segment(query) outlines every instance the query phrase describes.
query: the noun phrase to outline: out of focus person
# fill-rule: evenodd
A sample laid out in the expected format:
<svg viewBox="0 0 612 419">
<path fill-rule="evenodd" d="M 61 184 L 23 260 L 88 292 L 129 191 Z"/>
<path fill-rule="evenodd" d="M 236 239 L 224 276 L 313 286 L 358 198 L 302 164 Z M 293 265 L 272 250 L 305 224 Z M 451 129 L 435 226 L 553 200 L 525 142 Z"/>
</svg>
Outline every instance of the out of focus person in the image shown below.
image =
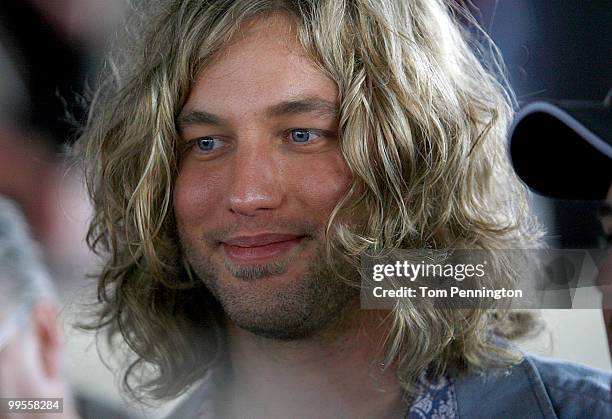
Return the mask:
<svg viewBox="0 0 612 419">
<path fill-rule="evenodd" d="M 82 418 L 122 418 L 126 415 L 91 399 L 73 395 L 64 373 L 62 334 L 58 316 L 58 305 L 55 292 L 48 273 L 40 259 L 39 249 L 29 235 L 28 228 L 20 212 L 12 202 L 0 195 L 0 398 L 22 399 L 33 398 L 63 398 L 63 412 L 58 415 L 46 412 L 33 413 L 19 412 L 9 413 L 7 400 L 0 405 L 0 418 L 15 417 L 26 419 L 61 417 L 65 419 Z"/>
<path fill-rule="evenodd" d="M 10 198 L 22 211 L 32 236 L 40 245 L 41 257 L 53 280 L 62 307 L 77 306 L 71 303 L 80 300 L 86 272 L 95 261 L 84 243 L 85 222 L 90 212 L 80 180 L 67 167 L 63 154 L 63 147 L 74 133 L 75 126 L 84 116 L 79 110 L 78 99 L 85 89 L 89 74 L 96 67 L 109 34 L 126 6 L 123 0 L 22 0 L 18 1 L 0 1 L 0 194 Z M 82 391 L 119 402 L 117 394 L 113 391 L 112 378 L 98 358 L 91 338 L 69 329 L 65 336 L 65 354 L 69 354 L 66 371 Z M 64 311 L 62 318 L 67 323 L 73 323 L 80 307 Z M 77 409 L 81 398 L 77 397 Z"/>
<path fill-rule="evenodd" d="M 603 308 L 603 317 L 607 332 L 610 354 L 612 357 L 612 184 L 604 202 L 601 207 L 599 216 L 601 221 L 604 234 L 602 238 L 602 245 L 606 247 L 609 253 L 607 260 L 601 269 L 598 279 L 598 284 L 602 292 L 603 306 L 608 308 Z"/>
<path fill-rule="evenodd" d="M 558 101 L 554 102 L 538 101 L 525 106 L 523 110 L 517 114 L 510 136 L 510 151 L 514 167 L 517 173 L 526 184 L 537 193 L 553 198 L 571 200 L 602 200 L 599 216 L 603 230 L 601 249 L 608 250 L 608 255 L 600 265 L 597 284 L 602 293 L 603 316 L 606 327 L 610 352 L 612 355 L 612 254 L 611 250 L 612 224 L 612 108 L 609 96 L 603 103 L 570 101 Z"/>
</svg>

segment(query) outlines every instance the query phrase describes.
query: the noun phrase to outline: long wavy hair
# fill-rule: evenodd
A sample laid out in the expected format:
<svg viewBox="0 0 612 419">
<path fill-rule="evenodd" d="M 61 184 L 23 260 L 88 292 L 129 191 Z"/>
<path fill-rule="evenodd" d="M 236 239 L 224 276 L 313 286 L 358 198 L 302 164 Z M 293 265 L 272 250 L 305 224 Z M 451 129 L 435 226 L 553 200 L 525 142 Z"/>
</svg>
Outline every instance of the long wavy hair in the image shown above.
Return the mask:
<svg viewBox="0 0 612 419">
<path fill-rule="evenodd" d="M 356 262 L 366 250 L 459 248 L 496 249 L 539 247 L 541 231 L 529 213 L 526 191 L 514 175 L 505 152 L 505 137 L 514 104 L 497 50 L 464 7 L 433 0 L 184 0 L 147 2 L 147 10 L 139 9 L 127 23 L 129 42 L 107 61 L 107 72 L 93 96 L 88 119 L 74 151 L 81 160 L 94 210 L 87 241 L 104 262 L 98 277 L 98 311 L 92 326 L 114 344 L 125 341 L 130 356 L 123 382 L 132 395 L 164 400 L 182 393 L 207 372 L 224 353 L 223 312 L 218 302 L 191 272 L 180 251 L 171 199 L 178 170 L 177 128 L 175 122 L 198 72 L 251 18 L 272 13 L 289 13 L 295 20 L 299 39 L 314 61 L 337 84 L 339 91 L 339 122 L 341 151 L 353 175 L 353 185 L 332 213 L 327 228 L 329 245 Z M 426 366 L 440 373 L 450 368 L 486 368 L 495 360 L 510 363 L 519 361 L 519 355 L 499 348 L 493 336 L 515 338 L 528 332 L 535 324 L 530 314 L 495 310 L 463 310 L 417 309 L 400 301 L 392 312 L 392 329 L 384 345 L 388 360 L 395 364 L 400 381 L 407 390 Z M 366 214 L 367 221 L 357 232 L 335 221 L 344 209 Z"/>
</svg>

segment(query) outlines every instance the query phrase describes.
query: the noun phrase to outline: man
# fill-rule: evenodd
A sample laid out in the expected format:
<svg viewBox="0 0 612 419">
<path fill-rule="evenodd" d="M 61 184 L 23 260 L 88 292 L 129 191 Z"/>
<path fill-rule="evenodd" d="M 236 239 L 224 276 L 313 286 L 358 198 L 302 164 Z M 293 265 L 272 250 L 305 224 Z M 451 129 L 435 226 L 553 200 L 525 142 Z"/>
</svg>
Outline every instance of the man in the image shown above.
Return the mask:
<svg viewBox="0 0 612 419">
<path fill-rule="evenodd" d="M 570 200 L 599 200 L 603 202 L 600 208 L 599 215 L 603 231 L 602 248 L 609 251 L 612 234 L 612 114 L 611 95 L 603 103 L 583 102 L 576 101 L 546 102 L 540 101 L 529 104 L 518 113 L 510 133 L 510 150 L 513 164 L 519 176 L 538 193 L 554 198 Z M 598 283 L 603 296 L 603 316 L 607 331 L 610 354 L 612 354 L 612 254 L 600 265 Z M 535 163 L 547 161 L 546 165 Z"/>
<path fill-rule="evenodd" d="M 416 308 L 407 300 L 399 300 L 393 311 L 365 311 L 359 307 L 359 267 L 362 254 L 392 249 L 457 248 L 497 249 L 539 246 L 540 230 L 526 210 L 524 190 L 512 175 L 504 151 L 504 136 L 512 110 L 502 84 L 480 64 L 457 20 L 448 8 L 439 1 L 354 1 L 288 2 L 264 1 L 163 1 L 157 13 L 130 31 L 145 35 L 113 79 L 100 90 L 77 149 L 83 158 L 95 210 L 88 241 L 106 260 L 99 277 L 100 313 L 94 323 L 111 337 L 125 340 L 132 352 L 124 382 L 135 397 L 171 398 L 202 382 L 191 398 L 176 412 L 175 417 L 241 417 L 397 418 L 409 416 L 520 416 L 545 417 L 607 414 L 610 400 L 603 373 L 526 358 L 501 338 L 528 334 L 535 324 L 529 314 L 467 309 Z M 593 399 L 576 398 L 577 377 L 588 374 L 593 382 L 587 385 Z M 558 393 L 548 394 L 544 387 L 563 376 L 566 383 Z"/>
<path fill-rule="evenodd" d="M 58 417 L 67 419 L 78 418 L 98 418 L 103 417 L 124 418 L 128 416 L 97 401 L 79 396 L 73 397 L 64 372 L 64 353 L 61 332 L 57 317 L 58 307 L 54 289 L 47 271 L 41 262 L 38 250 L 29 235 L 23 217 L 12 202 L 0 195 L 0 404 L 0 417 L 32 419 Z M 25 411 L 8 404 L 10 400 L 18 400 L 58 398 L 57 404 L 44 404 L 44 409 Z"/>
</svg>

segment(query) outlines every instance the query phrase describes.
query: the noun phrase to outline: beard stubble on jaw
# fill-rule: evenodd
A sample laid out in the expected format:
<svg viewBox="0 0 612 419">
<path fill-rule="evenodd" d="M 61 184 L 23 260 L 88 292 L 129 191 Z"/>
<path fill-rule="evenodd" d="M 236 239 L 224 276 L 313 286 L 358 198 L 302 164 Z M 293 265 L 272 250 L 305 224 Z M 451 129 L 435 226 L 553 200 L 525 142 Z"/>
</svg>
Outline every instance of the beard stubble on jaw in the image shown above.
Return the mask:
<svg viewBox="0 0 612 419">
<path fill-rule="evenodd" d="M 264 338 L 286 341 L 322 338 L 339 328 L 348 308 L 354 308 L 354 303 L 359 295 L 359 289 L 338 278 L 338 274 L 357 283 L 358 273 L 348 262 L 338 255 L 333 258 L 335 271 L 327 260 L 325 247 L 322 243 L 317 245 L 312 258 L 305 272 L 294 278 L 284 278 L 280 281 L 275 276 L 282 275 L 300 256 L 300 252 L 273 263 L 245 267 L 224 260 L 225 280 L 222 280 L 210 254 L 205 254 L 206 242 L 190 243 L 178 228 L 184 253 L 193 271 L 204 283 L 221 304 L 228 318 L 239 327 Z M 300 246 L 308 241 L 316 245 L 316 236 L 309 236 L 304 238 Z M 277 281 L 272 287 L 261 281 Z"/>
</svg>

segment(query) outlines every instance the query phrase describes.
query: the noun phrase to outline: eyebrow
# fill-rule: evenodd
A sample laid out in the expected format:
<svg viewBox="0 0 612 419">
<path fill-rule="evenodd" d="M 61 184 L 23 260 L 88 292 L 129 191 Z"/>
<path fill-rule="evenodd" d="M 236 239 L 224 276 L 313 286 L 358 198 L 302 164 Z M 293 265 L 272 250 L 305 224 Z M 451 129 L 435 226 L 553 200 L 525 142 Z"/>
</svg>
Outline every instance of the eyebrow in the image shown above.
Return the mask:
<svg viewBox="0 0 612 419">
<path fill-rule="evenodd" d="M 313 97 L 284 101 L 270 107 L 265 112 L 268 117 L 275 117 L 304 114 L 305 113 L 316 113 L 323 117 L 327 117 L 336 119 L 338 114 L 337 104 L 323 99 Z M 217 115 L 201 110 L 194 110 L 183 114 L 182 112 L 177 118 L 177 127 L 184 128 L 190 125 L 207 125 L 220 126 L 224 124 L 224 119 Z"/>
<path fill-rule="evenodd" d="M 282 102 L 269 108 L 267 112 L 268 116 L 283 116 L 314 112 L 318 113 L 322 116 L 336 118 L 338 113 L 337 104 L 315 97 L 301 99 L 291 100 Z"/>
<path fill-rule="evenodd" d="M 223 119 L 211 113 L 201 110 L 195 110 L 189 112 L 185 114 L 181 113 L 177 118 L 177 125 L 180 129 L 190 125 L 208 125 L 219 126 L 223 125 Z"/>
</svg>

